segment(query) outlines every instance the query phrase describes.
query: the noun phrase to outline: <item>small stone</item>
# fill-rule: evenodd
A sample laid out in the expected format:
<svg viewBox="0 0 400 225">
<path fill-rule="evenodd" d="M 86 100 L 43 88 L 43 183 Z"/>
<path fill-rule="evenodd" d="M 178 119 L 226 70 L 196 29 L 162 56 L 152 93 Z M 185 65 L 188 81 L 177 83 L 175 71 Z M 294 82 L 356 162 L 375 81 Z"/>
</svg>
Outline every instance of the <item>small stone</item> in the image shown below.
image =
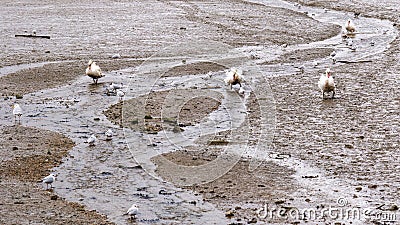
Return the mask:
<svg viewBox="0 0 400 225">
<path fill-rule="evenodd" d="M 370 185 L 367 187 L 371 189 L 375 189 L 379 186 L 375 184 L 371 185 Z"/>
<path fill-rule="evenodd" d="M 100 118 L 96 117 L 93 119 L 96 121 L 100 121 Z"/>
<path fill-rule="evenodd" d="M 354 147 L 353 145 L 349 144 L 345 144 L 345 147 L 351 149 L 355 148 Z"/>
<path fill-rule="evenodd" d="M 391 211 L 395 211 L 399 210 L 399 207 L 396 205 L 394 204 L 392 205 L 386 210 Z"/>
<path fill-rule="evenodd" d="M 50 199 L 53 200 L 57 200 L 58 198 L 58 196 L 56 195 L 52 195 Z"/>
<path fill-rule="evenodd" d="M 249 222 L 248 220 L 248 224 L 257 223 L 257 219 L 256 218 L 252 218 Z"/>
<path fill-rule="evenodd" d="M 23 95 L 19 94 L 17 94 L 15 95 L 16 99 L 22 99 L 23 97 Z"/>
<path fill-rule="evenodd" d="M 225 214 L 226 217 L 230 218 L 234 216 L 234 212 L 229 210 L 229 212 L 228 210 Z"/>
<path fill-rule="evenodd" d="M 362 187 L 357 187 L 354 189 L 358 192 L 360 192 L 362 189 Z"/>
<path fill-rule="evenodd" d="M 14 150 L 18 150 L 18 147 L 15 146 L 11 149 Z"/>
</svg>

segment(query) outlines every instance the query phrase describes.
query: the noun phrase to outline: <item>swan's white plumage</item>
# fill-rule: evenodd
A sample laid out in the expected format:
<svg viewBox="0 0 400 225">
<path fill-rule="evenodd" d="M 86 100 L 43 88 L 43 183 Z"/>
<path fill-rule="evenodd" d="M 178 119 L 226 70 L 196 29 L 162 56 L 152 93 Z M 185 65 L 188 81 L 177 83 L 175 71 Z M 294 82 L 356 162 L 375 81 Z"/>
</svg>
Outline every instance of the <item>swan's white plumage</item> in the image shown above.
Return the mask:
<svg viewBox="0 0 400 225">
<path fill-rule="evenodd" d="M 334 97 L 335 91 L 335 83 L 333 77 L 331 76 L 331 72 L 329 68 L 328 68 L 325 73 L 326 74 L 322 74 L 320 78 L 318 83 L 318 87 L 319 87 L 322 93 L 324 99 L 324 97 L 326 92 L 332 92 L 332 98 Z"/>
<path fill-rule="evenodd" d="M 239 84 L 241 88 L 241 83 L 244 82 L 244 78 L 242 74 L 243 73 L 241 69 L 235 68 L 231 68 L 226 74 L 226 78 L 224 80 L 226 84 L 226 85 L 230 85 L 231 90 L 232 89 L 232 85 Z"/>
<path fill-rule="evenodd" d="M 88 66 L 86 69 L 86 75 L 87 75 L 92 78 L 95 84 L 97 84 L 98 79 L 104 76 L 100 68 L 94 61 L 90 60 L 89 59 Z"/>
</svg>

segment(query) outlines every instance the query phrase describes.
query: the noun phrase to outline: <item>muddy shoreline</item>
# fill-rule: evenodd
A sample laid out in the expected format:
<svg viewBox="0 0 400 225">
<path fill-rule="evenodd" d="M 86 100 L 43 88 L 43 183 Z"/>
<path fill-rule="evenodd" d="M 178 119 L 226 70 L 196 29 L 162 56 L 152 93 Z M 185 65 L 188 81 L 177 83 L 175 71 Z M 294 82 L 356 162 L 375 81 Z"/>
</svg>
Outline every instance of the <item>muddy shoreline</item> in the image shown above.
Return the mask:
<svg viewBox="0 0 400 225">
<path fill-rule="evenodd" d="M 61 106 L 54 97 L 35 99 L 35 95 L 43 95 L 48 89 L 68 86 L 78 89 L 75 98 L 84 92 L 103 97 L 105 89 L 111 81 L 135 77 L 135 69 L 140 67 L 148 57 L 168 46 L 178 43 L 190 44 L 203 39 L 229 44 L 233 48 L 255 47 L 278 49 L 272 60 L 252 50 L 246 61 L 254 61 L 262 70 L 269 71 L 280 65 L 283 69 L 265 80 L 271 88 L 276 109 L 276 125 L 272 146 L 273 151 L 299 161 L 323 171 L 317 175 L 313 172 L 297 179 L 299 169 L 295 164 L 288 166 L 280 159 L 267 159 L 254 171 L 249 171 L 250 159 L 244 157 L 226 174 L 209 183 L 180 187 L 214 206 L 230 224 L 262 223 L 287 224 L 285 220 L 269 220 L 259 217 L 258 210 L 266 203 L 287 207 L 324 207 L 336 204 L 334 197 L 345 197 L 350 201 L 349 206 L 362 208 L 366 205 L 385 213 L 398 213 L 400 184 L 398 175 L 399 167 L 399 90 L 396 76 L 399 66 L 400 36 L 396 37 L 387 50 L 374 56 L 366 63 L 330 63 L 329 54 L 337 47 L 329 46 L 292 50 L 291 47 L 332 38 L 340 34 L 340 25 L 318 22 L 302 12 L 235 0 L 203 2 L 199 1 L 186 1 L 110 2 L 106 0 L 90 6 L 72 1 L 64 1 L 49 8 L 47 3 L 36 1 L 25 5 L 22 11 L 18 3 L 7 1 L 1 11 L 4 24 L 0 59 L 0 67 L 39 62 L 55 62 L 34 68 L 28 68 L 7 74 L 0 74 L 0 85 L 3 107 L 16 102 L 24 103 L 28 109 L 29 122 L 45 120 L 48 115 L 41 115 L 60 109 L 74 113 L 75 105 Z M 177 117 L 162 118 L 161 108 L 169 91 L 157 91 L 105 106 L 106 110 L 94 113 L 90 122 L 83 122 L 80 126 L 58 132 L 47 130 L 43 127 L 12 126 L 11 108 L 2 107 L 0 113 L 5 125 L 0 126 L 1 154 L 0 184 L 2 192 L 1 224 L 27 223 L 82 224 L 128 224 L 127 218 L 101 215 L 108 210 L 93 210 L 86 200 L 91 198 L 83 191 L 107 181 L 107 174 L 129 173 L 136 166 L 114 163 L 116 168 L 102 168 L 101 181 L 97 172 L 87 172 L 95 169 L 84 167 L 87 185 L 71 184 L 71 190 L 79 192 L 79 202 L 70 202 L 53 192 L 45 190 L 37 183 L 55 167 L 75 159 L 68 154 L 75 148 L 75 153 L 80 153 L 82 143 L 89 133 L 85 128 L 104 120 L 112 122 L 121 134 L 123 127 L 150 136 L 166 131 L 178 134 L 203 121 L 220 107 L 224 97 L 219 92 L 221 87 L 214 85 L 203 89 L 215 93 L 212 98 L 186 96 L 187 101 Z M 207 148 L 193 146 L 158 155 L 151 159 L 157 167 L 156 173 L 166 181 L 170 181 L 168 167 L 163 166 L 161 157 L 179 165 L 196 166 L 206 164 L 219 156 L 231 139 L 231 130 L 199 137 L 196 143 Z M 365 2 L 358 4 L 352 2 L 290 1 L 323 9 L 345 11 L 349 17 L 360 11 L 361 17 L 389 19 L 397 31 L 400 25 L 396 9 L 383 5 L 376 7 Z M 205 76 L 205 82 L 213 75 L 224 73 L 228 66 L 212 62 L 192 63 L 188 60 L 179 62 L 160 77 L 175 79 L 187 76 Z M 317 78 L 329 65 L 337 81 L 338 94 L 336 99 L 323 101 L 316 87 Z M 261 121 L 257 98 L 253 94 L 246 99 L 250 132 L 249 146 L 256 147 Z M 114 142 L 101 144 L 93 149 L 84 149 L 90 157 L 98 151 L 97 157 L 104 162 L 119 152 L 127 151 L 123 139 Z M 90 78 L 85 79 L 84 70 L 89 58 L 96 60 L 108 77 L 95 88 Z M 144 213 L 138 223 L 169 222 L 195 223 L 187 211 L 180 216 L 163 214 L 157 218 Z M 126 195 L 147 203 L 152 196 L 139 181 L 132 184 L 132 191 Z M 51 40 L 15 38 L 14 34 L 34 29 L 40 34 L 51 34 Z M 137 118 L 136 108 L 122 112 L 123 104 L 145 106 L 146 118 Z M 319 185 L 325 179 L 346 183 L 330 187 Z M 124 187 L 111 185 L 111 196 L 126 194 L 118 191 Z M 68 137 L 68 132 L 86 132 L 73 140 Z M 304 74 L 299 73 L 297 67 L 305 62 L 307 68 Z M 122 59 L 109 59 L 114 53 L 121 53 Z M 292 224 L 306 224 L 308 220 L 293 220 Z M 129 88 L 138 90 L 141 86 L 133 82 Z M 371 219 L 368 224 L 382 224 L 382 221 Z M 138 120 L 145 120 L 145 127 L 139 127 Z M 37 104 L 35 109 L 28 108 L 28 104 Z M 253 83 L 260 82 L 247 75 Z M 356 37 L 356 41 L 362 44 L 363 40 Z M 88 6 L 92 11 L 85 15 Z M 105 204 L 112 204 L 108 198 Z"/>
</svg>

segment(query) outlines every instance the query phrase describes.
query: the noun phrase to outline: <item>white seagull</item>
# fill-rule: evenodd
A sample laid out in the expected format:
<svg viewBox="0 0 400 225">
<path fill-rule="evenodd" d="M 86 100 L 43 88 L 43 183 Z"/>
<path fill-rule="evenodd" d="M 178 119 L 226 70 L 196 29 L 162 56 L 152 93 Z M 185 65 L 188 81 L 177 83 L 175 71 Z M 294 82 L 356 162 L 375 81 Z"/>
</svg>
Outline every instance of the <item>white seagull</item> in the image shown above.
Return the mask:
<svg viewBox="0 0 400 225">
<path fill-rule="evenodd" d="M 111 91 L 115 92 L 116 90 L 121 89 L 124 87 L 123 84 L 123 83 L 118 84 L 114 83 L 111 83 L 109 87 Z"/>
<path fill-rule="evenodd" d="M 117 90 L 117 96 L 118 96 L 120 101 L 122 101 L 123 98 L 125 94 L 122 90 Z"/>
<path fill-rule="evenodd" d="M 347 31 L 348 32 L 354 33 L 356 29 L 353 23 L 349 18 L 345 25 L 345 28 Z"/>
<path fill-rule="evenodd" d="M 138 207 L 136 204 L 134 204 L 127 210 L 126 215 L 127 215 L 131 216 L 131 220 L 133 218 L 136 218 L 136 216 L 138 213 L 139 212 Z"/>
<path fill-rule="evenodd" d="M 238 93 L 242 95 L 245 93 L 245 89 L 242 87 L 241 86 Z"/>
<path fill-rule="evenodd" d="M 94 61 L 90 60 L 89 59 L 88 66 L 86 69 L 86 75 L 87 75 L 92 78 L 95 84 L 97 84 L 98 79 L 104 76 L 100 68 Z"/>
<path fill-rule="evenodd" d="M 20 124 L 20 119 L 23 113 L 22 109 L 19 104 L 15 103 L 13 106 L 13 109 L 14 121 L 16 124 L 17 118 L 18 116 L 18 120 Z"/>
<path fill-rule="evenodd" d="M 44 178 L 43 178 L 42 182 L 46 184 L 46 186 L 47 184 L 46 189 L 48 189 L 48 185 L 50 184 L 52 189 L 52 184 L 55 180 L 55 174 L 51 173 L 53 174 L 51 174 L 48 176 Z"/>
<path fill-rule="evenodd" d="M 93 134 L 88 138 L 87 142 L 89 145 L 90 146 L 94 146 L 97 139 L 95 135 Z"/>
<path fill-rule="evenodd" d="M 241 88 L 242 87 L 241 83 L 244 82 L 244 77 L 242 75 L 242 70 L 240 69 L 235 68 L 231 68 L 226 74 L 226 78 L 224 80 L 226 84 L 226 85 L 230 85 L 230 89 L 232 89 L 232 85 L 239 84 Z"/>
<path fill-rule="evenodd" d="M 335 85 L 333 77 L 332 78 L 330 68 L 327 68 L 325 74 L 322 74 L 319 80 L 318 85 L 322 93 L 323 97 L 324 100 L 325 96 L 325 92 L 332 92 L 332 98 L 334 98 L 335 92 Z"/>
<path fill-rule="evenodd" d="M 333 51 L 330 55 L 331 58 L 334 65 L 336 62 L 336 52 L 334 49 Z"/>
<path fill-rule="evenodd" d="M 301 73 L 304 73 L 305 71 L 305 66 L 303 63 L 299 68 Z"/>
<path fill-rule="evenodd" d="M 111 129 L 109 129 L 105 132 L 106 138 L 107 141 L 112 140 L 113 132 Z"/>
<path fill-rule="evenodd" d="M 111 56 L 112 59 L 116 59 L 121 58 L 121 55 L 118 53 L 115 54 Z"/>
</svg>

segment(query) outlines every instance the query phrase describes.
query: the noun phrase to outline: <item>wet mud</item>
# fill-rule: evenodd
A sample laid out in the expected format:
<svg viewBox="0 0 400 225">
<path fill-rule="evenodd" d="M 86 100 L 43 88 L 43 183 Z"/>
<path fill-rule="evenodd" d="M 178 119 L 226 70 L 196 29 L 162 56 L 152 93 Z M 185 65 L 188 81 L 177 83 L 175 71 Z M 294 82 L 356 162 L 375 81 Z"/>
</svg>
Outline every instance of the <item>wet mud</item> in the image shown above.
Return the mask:
<svg viewBox="0 0 400 225">
<path fill-rule="evenodd" d="M 400 44 L 396 3 L 390 0 L 379 3 L 344 1 L 336 2 L 314 1 L 162 1 L 141 2 L 103 1 L 96 5 L 66 1 L 52 6 L 43 2 L 32 2 L 21 7 L 18 3 L 9 1 L 1 3 L 3 33 L 0 57 L 0 92 L 3 97 L 0 103 L 2 151 L 1 185 L 4 193 L 1 223 L 13 225 L 18 217 L 27 222 L 51 223 L 140 224 L 174 223 L 195 224 L 211 223 L 218 224 L 294 224 L 325 223 L 362 224 L 396 224 L 399 219 L 399 177 L 399 94 L 397 74 Z M 368 209 L 369 214 L 359 219 L 284 217 L 294 210 L 331 208 Z M 338 91 L 335 98 L 323 100 L 317 85 L 319 77 L 328 66 L 332 69 Z M 245 76 L 244 93 L 240 95 L 238 85 L 231 90 L 223 82 L 226 70 L 233 66 L 242 68 Z M 96 86 L 83 74 L 88 59 L 94 59 L 106 74 Z M 202 174 L 202 169 L 221 159 L 234 162 L 223 174 Z M 54 192 L 44 191 L 38 183 L 50 170 L 58 172 Z M 348 18 L 352 18 L 357 27 L 357 34 L 349 38 L 342 38 L 341 27 Z M 11 104 L 19 102 L 24 110 L 21 126 L 14 125 Z M 106 90 L 111 82 L 124 84 L 125 97 L 121 100 Z M 39 34 L 49 34 L 51 39 L 14 38 L 14 34 L 34 30 Z M 133 222 L 123 215 L 132 203 L 138 204 L 141 212 Z M 197 168 L 199 181 L 189 173 L 175 174 L 176 165 Z M 285 215 L 265 216 L 265 206 L 283 210 Z M 89 147 L 86 140 L 93 133 L 99 138 L 94 146 Z M 106 141 L 104 132 L 111 128 L 115 133 L 112 141 Z M 335 65 L 329 55 L 334 49 L 337 53 Z M 346 43 L 350 38 L 357 49 L 353 51 Z M 117 52 L 122 58 L 110 59 Z M 388 220 L 378 215 L 393 215 Z M 354 18 L 354 12 L 360 12 L 360 18 Z M 304 74 L 298 69 L 304 65 Z"/>
</svg>

